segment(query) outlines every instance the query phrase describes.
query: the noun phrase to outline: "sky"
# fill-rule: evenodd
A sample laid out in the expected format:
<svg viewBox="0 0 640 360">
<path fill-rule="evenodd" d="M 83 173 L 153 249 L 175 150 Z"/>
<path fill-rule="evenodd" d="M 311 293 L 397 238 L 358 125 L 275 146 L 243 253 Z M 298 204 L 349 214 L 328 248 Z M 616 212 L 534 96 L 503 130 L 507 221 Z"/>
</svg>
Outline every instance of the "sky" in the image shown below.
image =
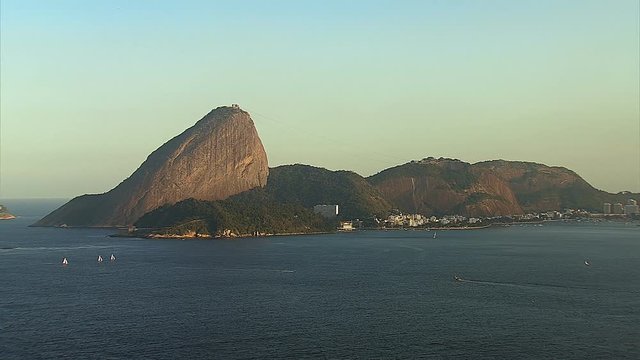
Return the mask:
<svg viewBox="0 0 640 360">
<path fill-rule="evenodd" d="M 131 174 L 152 151 L 199 120 L 214 107 L 236 103 L 251 113 L 272 165 L 302 163 L 334 169 L 348 169 L 367 176 L 396 165 L 431 156 L 457 158 L 470 163 L 494 159 L 530 161 L 572 169 L 597 188 L 613 192 L 628 190 L 640 193 L 640 0 L 566 0 L 284 1 L 155 1 L 149 0 L 67 1 L 0 0 L 0 198 L 64 198 L 108 191 Z"/>
</svg>

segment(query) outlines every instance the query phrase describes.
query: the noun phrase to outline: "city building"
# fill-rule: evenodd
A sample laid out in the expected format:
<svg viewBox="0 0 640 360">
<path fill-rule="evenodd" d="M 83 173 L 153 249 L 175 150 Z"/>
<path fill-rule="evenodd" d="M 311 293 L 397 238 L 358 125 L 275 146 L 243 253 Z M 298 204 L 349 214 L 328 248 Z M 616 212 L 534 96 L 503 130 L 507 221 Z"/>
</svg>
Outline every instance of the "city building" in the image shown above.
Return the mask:
<svg viewBox="0 0 640 360">
<path fill-rule="evenodd" d="M 339 206 L 337 205 L 328 205 L 322 204 L 320 205 L 315 205 L 313 209 L 314 213 L 319 214 L 329 219 L 334 218 L 339 214 Z"/>
<path fill-rule="evenodd" d="M 393 227 L 401 226 L 416 227 L 422 226 L 428 223 L 428 219 L 424 215 L 418 214 L 401 214 L 397 215 L 389 215 L 385 221 L 386 225 Z"/>
<path fill-rule="evenodd" d="M 639 208 L 635 199 L 629 199 L 626 204 L 624 208 L 624 211 L 625 215 L 632 215 L 639 214 Z"/>
<path fill-rule="evenodd" d="M 620 203 L 615 203 L 614 205 L 613 203 L 612 212 L 614 214 L 624 214 L 624 209 L 622 204 Z"/>
<path fill-rule="evenodd" d="M 426 222 L 426 218 L 423 216 L 419 214 L 412 214 L 407 216 L 408 224 L 408 226 L 412 227 L 416 227 L 424 225 Z"/>
<path fill-rule="evenodd" d="M 611 214 L 611 204 L 609 203 L 604 203 L 603 206 L 603 213 L 606 214 Z"/>
<path fill-rule="evenodd" d="M 342 221 L 340 222 L 340 226 L 338 229 L 342 231 L 350 231 L 354 230 L 353 223 L 350 221 Z"/>
</svg>

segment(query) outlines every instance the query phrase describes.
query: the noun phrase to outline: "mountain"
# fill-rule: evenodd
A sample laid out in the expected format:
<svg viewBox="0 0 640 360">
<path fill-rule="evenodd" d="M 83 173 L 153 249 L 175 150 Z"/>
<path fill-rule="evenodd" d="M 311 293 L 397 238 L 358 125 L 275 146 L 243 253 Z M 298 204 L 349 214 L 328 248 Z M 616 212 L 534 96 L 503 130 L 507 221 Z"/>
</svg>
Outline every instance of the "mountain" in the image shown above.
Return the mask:
<svg viewBox="0 0 640 360">
<path fill-rule="evenodd" d="M 145 214 L 149 214 L 140 224 L 150 227 L 180 226 L 186 221 L 207 221 L 206 231 L 217 233 L 227 225 L 240 232 L 268 228 L 278 232 L 318 229 L 325 227 L 309 211 L 316 204 L 339 204 L 340 219 L 372 219 L 374 215 L 385 216 L 395 208 L 404 212 L 431 215 L 460 214 L 470 216 L 487 216 L 508 215 L 572 208 L 600 211 L 603 202 L 626 202 L 629 194 L 610 194 L 594 188 L 575 173 L 565 168 L 527 162 L 496 160 L 471 164 L 456 159 L 428 158 L 389 168 L 365 179 L 352 171 L 334 171 L 301 164 L 280 166 L 269 170 L 265 151 L 249 114 L 235 105 L 214 109 L 195 124 L 154 151 L 131 176 L 107 193 L 86 195 L 75 198 L 37 222 L 35 226 L 79 226 L 108 227 L 132 225 Z M 303 220 L 278 220 L 278 216 Z"/>
<path fill-rule="evenodd" d="M 461 214 L 472 216 L 488 216 L 518 214 L 525 212 L 537 212 L 570 208 L 579 208 L 591 211 L 601 211 L 603 202 L 624 201 L 626 196 L 610 194 L 594 188 L 574 172 L 562 167 L 553 167 L 537 163 L 497 160 L 470 164 L 459 160 L 443 158 L 428 158 L 387 169 L 366 179 L 377 188 L 389 202 L 404 212 L 416 212 L 430 215 Z"/>
<path fill-rule="evenodd" d="M 190 198 L 202 200 L 219 200 L 266 184 L 269 170 L 266 153 L 249 114 L 235 105 L 230 107 L 220 107 L 213 110 L 195 124 L 154 151 L 131 176 L 107 193 L 95 195 L 85 195 L 77 197 L 37 222 L 34 226 L 59 226 L 65 224 L 69 226 L 124 226 L 132 224 L 142 215 L 161 206 L 178 202 Z"/>
</svg>

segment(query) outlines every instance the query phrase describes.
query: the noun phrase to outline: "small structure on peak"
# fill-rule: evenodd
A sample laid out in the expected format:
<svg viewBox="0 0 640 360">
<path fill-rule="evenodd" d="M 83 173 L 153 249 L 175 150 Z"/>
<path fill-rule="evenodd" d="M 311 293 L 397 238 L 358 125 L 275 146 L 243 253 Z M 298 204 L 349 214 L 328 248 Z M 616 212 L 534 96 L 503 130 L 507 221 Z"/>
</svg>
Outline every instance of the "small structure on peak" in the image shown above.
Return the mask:
<svg viewBox="0 0 640 360">
<path fill-rule="evenodd" d="M 235 109 L 240 109 L 240 108 L 239 104 L 238 104 L 235 103 L 230 106 Z"/>
</svg>

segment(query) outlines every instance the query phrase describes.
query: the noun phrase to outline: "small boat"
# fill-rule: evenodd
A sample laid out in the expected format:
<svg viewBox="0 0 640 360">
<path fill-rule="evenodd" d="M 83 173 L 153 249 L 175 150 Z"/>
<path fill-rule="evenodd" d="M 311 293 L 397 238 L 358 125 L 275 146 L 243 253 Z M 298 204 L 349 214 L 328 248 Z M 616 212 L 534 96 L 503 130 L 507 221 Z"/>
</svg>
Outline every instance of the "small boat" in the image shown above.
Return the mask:
<svg viewBox="0 0 640 360">
<path fill-rule="evenodd" d="M 589 260 L 585 260 L 584 263 L 584 265 L 589 266 L 591 266 L 591 264 Z"/>
<path fill-rule="evenodd" d="M 62 261 L 62 265 L 64 266 L 68 265 L 68 261 L 66 257 L 64 257 Z"/>
<path fill-rule="evenodd" d="M 454 275 L 454 280 L 460 282 L 461 282 L 463 281 L 464 280 L 456 275 Z"/>
<path fill-rule="evenodd" d="M 433 237 L 435 239 L 437 235 L 437 232 L 434 232 Z"/>
<path fill-rule="evenodd" d="M 110 259 L 110 261 L 115 261 L 116 259 L 117 258 L 113 255 L 115 254 L 111 254 Z"/>
<path fill-rule="evenodd" d="M 97 260 L 99 263 L 103 262 L 103 258 L 99 255 L 97 259 Z"/>
</svg>

